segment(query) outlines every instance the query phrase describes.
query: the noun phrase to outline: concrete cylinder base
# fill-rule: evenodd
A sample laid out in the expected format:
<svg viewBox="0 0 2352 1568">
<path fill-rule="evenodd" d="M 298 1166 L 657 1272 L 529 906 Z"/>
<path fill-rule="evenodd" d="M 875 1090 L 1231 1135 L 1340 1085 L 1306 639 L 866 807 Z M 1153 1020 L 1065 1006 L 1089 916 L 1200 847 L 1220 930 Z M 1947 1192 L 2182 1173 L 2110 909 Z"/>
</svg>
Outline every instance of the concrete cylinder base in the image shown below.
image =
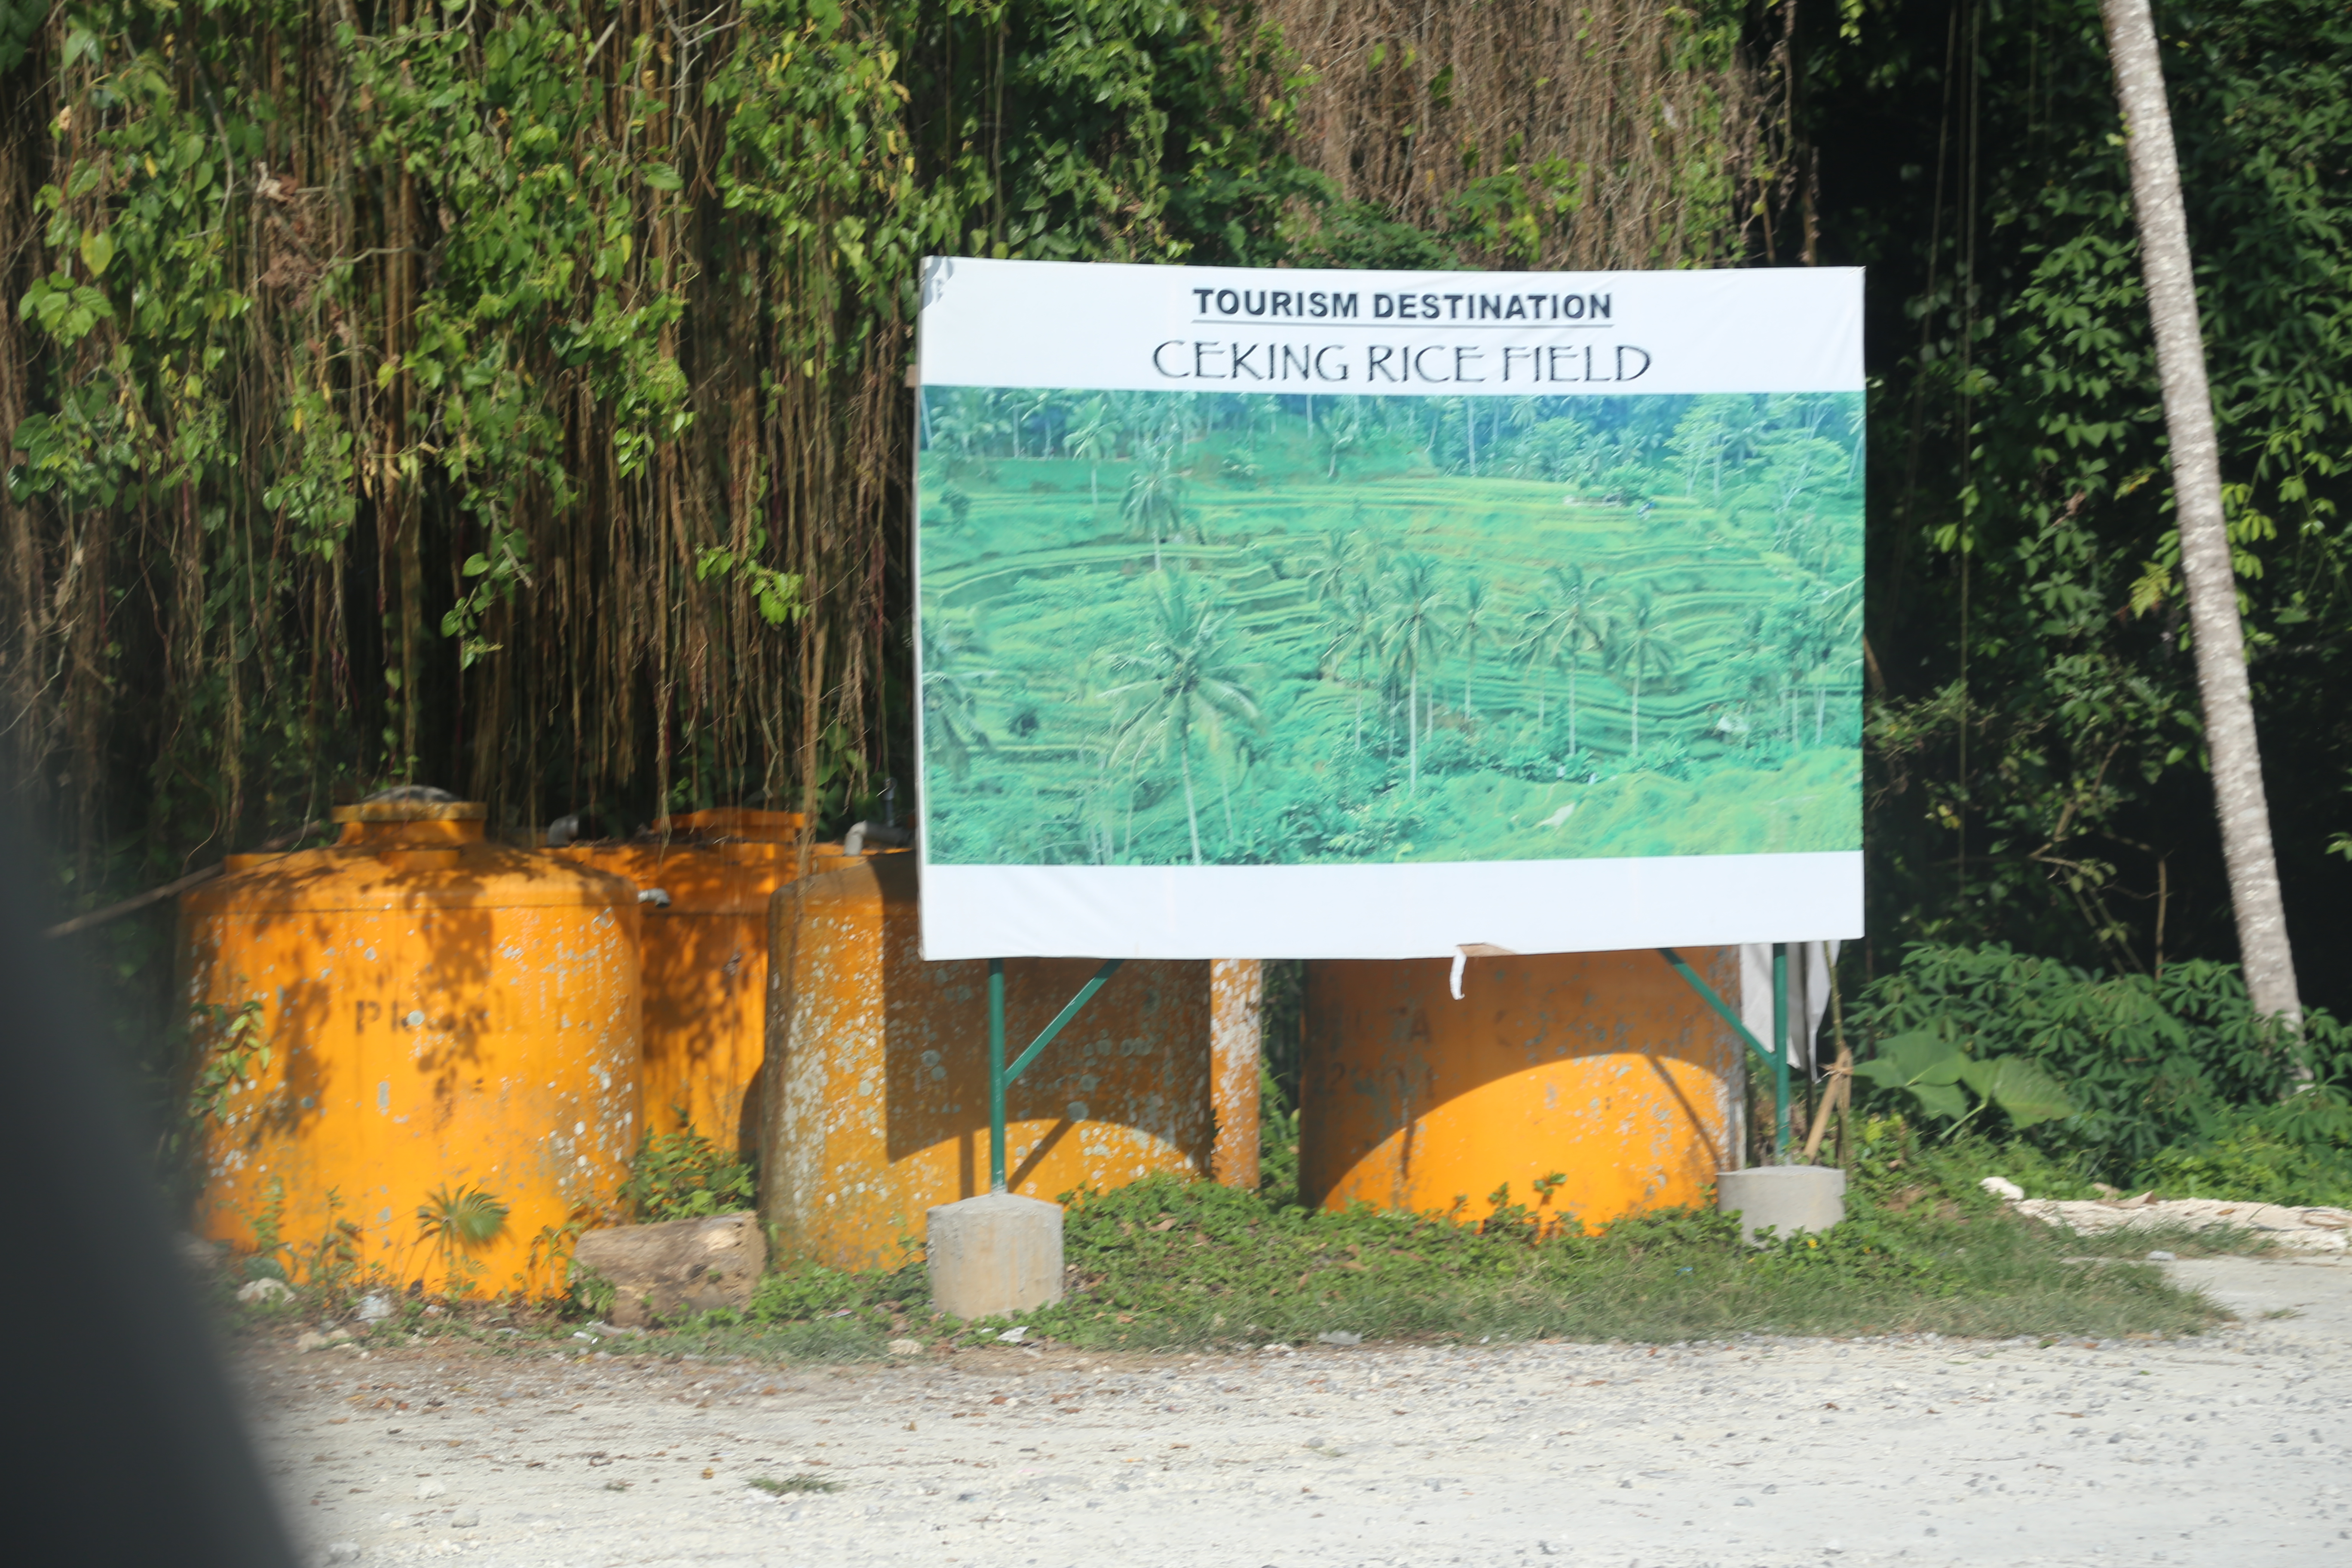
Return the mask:
<svg viewBox="0 0 2352 1568">
<path fill-rule="evenodd" d="M 1057 1205 L 1007 1193 L 992 1193 L 930 1208 L 928 1212 L 928 1269 L 936 1307 L 951 1317 L 967 1320 L 1024 1311 L 1060 1300 L 1063 1294 L 1063 1210 Z"/>
<path fill-rule="evenodd" d="M 1718 1209 L 1741 1215 L 1743 1240 L 1755 1245 L 1758 1230 L 1769 1227 L 1779 1237 L 1827 1230 L 1843 1220 L 1846 1174 L 1840 1169 L 1803 1165 L 1783 1165 L 1717 1172 Z"/>
</svg>

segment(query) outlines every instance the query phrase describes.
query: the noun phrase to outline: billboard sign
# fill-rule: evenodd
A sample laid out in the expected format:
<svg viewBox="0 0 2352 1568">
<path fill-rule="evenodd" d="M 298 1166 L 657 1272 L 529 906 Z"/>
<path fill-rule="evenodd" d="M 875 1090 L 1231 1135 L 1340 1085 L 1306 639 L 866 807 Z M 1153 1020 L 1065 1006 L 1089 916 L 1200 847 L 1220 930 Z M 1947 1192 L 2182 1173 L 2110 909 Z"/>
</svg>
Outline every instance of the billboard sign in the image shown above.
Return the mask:
<svg viewBox="0 0 2352 1568">
<path fill-rule="evenodd" d="M 1849 938 L 1861 934 L 1861 709 L 1864 431 L 1860 272 L 1838 269 L 1568 274 L 1317 272 L 942 259 L 927 264 L 919 326 L 917 563 L 923 937 L 927 957 L 1397 957 Z"/>
</svg>

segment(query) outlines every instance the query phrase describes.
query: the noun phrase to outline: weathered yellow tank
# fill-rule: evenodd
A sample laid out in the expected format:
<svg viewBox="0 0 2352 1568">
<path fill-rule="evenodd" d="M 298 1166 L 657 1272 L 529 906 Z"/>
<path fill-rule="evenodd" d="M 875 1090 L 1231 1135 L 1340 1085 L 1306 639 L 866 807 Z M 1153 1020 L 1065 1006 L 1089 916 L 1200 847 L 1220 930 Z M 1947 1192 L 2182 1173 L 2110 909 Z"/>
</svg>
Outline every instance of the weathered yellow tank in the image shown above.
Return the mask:
<svg viewBox="0 0 2352 1568">
<path fill-rule="evenodd" d="M 361 1262 L 437 1291 L 457 1283 L 488 1292 L 551 1287 L 551 1247 L 564 1226 L 612 1205 L 639 1135 L 640 977 L 637 890 L 623 879 L 550 856 L 487 843 L 479 804 L 391 799 L 335 809 L 341 839 L 321 850 L 233 858 L 226 874 L 182 899 L 179 964 L 183 997 L 201 1035 L 248 1016 L 271 1051 L 269 1063 L 230 1091 L 201 1132 L 198 1233 L 245 1248 L 273 1234 L 293 1251 L 298 1272 L 340 1222 L 352 1222 Z"/>
<path fill-rule="evenodd" d="M 873 856 L 783 887 L 772 900 L 768 1053 L 771 1100 L 761 1160 L 761 1210 L 784 1252 L 849 1268 L 895 1266 L 926 1233 L 927 1209 L 990 1190 L 987 963 L 924 961 L 919 954 L 916 855 Z M 1216 1139 L 1212 1065 L 1210 963 L 1130 961 L 1097 993 L 1008 1091 L 1008 1188 L 1048 1200 L 1081 1187 L 1113 1188 L 1155 1172 L 1210 1177 Z M 1090 960 L 1007 960 L 1007 1052 L 1017 1056 L 1097 970 Z"/>
<path fill-rule="evenodd" d="M 1701 1202 L 1717 1170 L 1737 1164 L 1741 1042 L 1653 949 L 1620 952 L 1473 958 L 1459 1001 L 1451 994 L 1449 961 L 1318 962 L 1308 965 L 1301 1079 L 1300 1177 L 1302 1199 L 1336 1209 L 1355 1202 L 1476 1222 L 1494 1213 L 1494 1197 L 1507 1184 L 1507 1202 L 1593 1226 L 1627 1214 Z M 1692 963 L 1723 994 L 1737 994 L 1737 949 L 1690 950 Z"/>
<path fill-rule="evenodd" d="M 587 843 L 553 852 L 666 896 L 643 908 L 644 1055 L 641 1078 L 645 1117 L 651 1131 L 670 1133 L 688 1123 L 725 1148 L 747 1152 L 755 1147 L 762 1057 L 770 899 L 800 868 L 802 814 L 725 807 L 671 818 L 667 839 Z M 810 864 L 820 868 L 838 863 L 840 845 L 811 845 Z"/>
</svg>

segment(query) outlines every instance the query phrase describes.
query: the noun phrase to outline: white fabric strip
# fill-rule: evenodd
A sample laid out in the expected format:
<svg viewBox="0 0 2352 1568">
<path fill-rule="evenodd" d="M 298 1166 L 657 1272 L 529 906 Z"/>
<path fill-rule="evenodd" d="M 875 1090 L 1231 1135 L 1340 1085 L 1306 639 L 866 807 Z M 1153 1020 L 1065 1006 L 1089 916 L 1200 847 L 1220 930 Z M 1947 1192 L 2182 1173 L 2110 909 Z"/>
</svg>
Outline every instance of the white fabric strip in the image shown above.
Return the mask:
<svg viewBox="0 0 2352 1568">
<path fill-rule="evenodd" d="M 1859 850 L 1805 854 L 1570 860 L 1235 867 L 1049 867 L 925 865 L 922 889 L 923 956 L 933 961 L 1015 954 L 1078 957 L 1452 958 L 1461 947 L 1488 945 L 1521 952 L 1613 951 L 1667 945 L 1734 945 L 1759 937 L 1812 940 L 1859 935 L 1863 868 Z"/>
</svg>

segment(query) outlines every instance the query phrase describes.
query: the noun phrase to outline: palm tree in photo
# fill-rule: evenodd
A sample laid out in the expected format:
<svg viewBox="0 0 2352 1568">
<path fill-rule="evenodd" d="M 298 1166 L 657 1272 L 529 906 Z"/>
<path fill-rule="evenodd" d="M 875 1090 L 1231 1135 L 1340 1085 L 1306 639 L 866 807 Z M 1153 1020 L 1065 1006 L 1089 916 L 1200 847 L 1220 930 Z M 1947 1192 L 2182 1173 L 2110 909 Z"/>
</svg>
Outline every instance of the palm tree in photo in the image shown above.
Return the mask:
<svg viewBox="0 0 2352 1568">
<path fill-rule="evenodd" d="M 1639 702 L 1645 681 L 1669 680 L 1679 668 L 1681 654 L 1652 594 L 1642 593 L 1618 624 L 1609 644 L 1608 658 L 1620 679 L 1631 681 L 1631 757 L 1639 760 Z"/>
<path fill-rule="evenodd" d="M 1584 652 L 1604 654 L 1608 638 L 1608 580 L 1605 575 L 1587 574 L 1580 565 L 1571 564 L 1547 568 L 1539 587 L 1537 604 L 1528 616 L 1522 647 L 1528 664 L 1546 671 L 1564 664 L 1569 673 L 1570 753 L 1579 750 L 1578 679 Z M 1539 686 L 1538 725 L 1542 717 L 1543 691 Z"/>
<path fill-rule="evenodd" d="M 1366 435 L 1365 422 L 1358 405 L 1351 402 L 1340 404 L 1338 414 L 1327 415 L 1322 426 L 1322 434 L 1328 452 L 1327 479 L 1336 479 L 1337 470 L 1343 454 L 1361 444 Z"/>
<path fill-rule="evenodd" d="M 1097 397 L 1077 413 L 1072 427 L 1065 433 L 1064 451 L 1087 463 L 1089 469 L 1091 504 L 1099 507 L 1099 462 L 1116 451 L 1118 430 L 1104 398 Z"/>
<path fill-rule="evenodd" d="M 959 614 L 938 606 L 920 616 L 920 681 L 927 749 L 959 774 L 967 769 L 973 751 L 988 749 L 989 742 L 979 721 L 980 685 L 996 672 L 970 667 L 972 660 L 987 657 L 979 633 Z"/>
<path fill-rule="evenodd" d="M 1344 580 L 1330 603 L 1328 617 L 1331 634 L 1322 656 L 1325 666 L 1334 672 L 1351 666 L 1356 690 L 1353 748 L 1360 752 L 1366 666 L 1380 659 L 1385 646 L 1384 605 L 1376 583 L 1366 575 Z"/>
<path fill-rule="evenodd" d="M 1182 781 L 1194 866 L 1203 864 L 1192 756 L 1194 733 L 1205 732 L 1213 748 L 1235 726 L 1257 727 L 1262 719 L 1246 671 L 1227 647 L 1225 616 L 1205 601 L 1190 573 L 1159 574 L 1152 579 L 1145 635 L 1138 647 L 1113 659 L 1113 674 L 1122 681 L 1104 693 L 1118 708 L 1111 738 L 1110 756 L 1139 765 L 1146 759 L 1175 753 Z"/>
<path fill-rule="evenodd" d="M 1341 599 L 1351 582 L 1377 568 L 1373 550 L 1358 519 L 1346 527 L 1328 531 L 1304 579 L 1314 602 L 1329 603 Z"/>
<path fill-rule="evenodd" d="M 1824 737 L 1828 692 L 1832 681 L 1851 673 L 1857 679 L 1862 639 L 1863 583 L 1858 575 L 1849 584 L 1822 587 L 1813 596 L 1813 613 L 1818 620 L 1822 645 L 1822 657 L 1817 665 L 1815 743 L 1821 744 Z"/>
<path fill-rule="evenodd" d="M 1421 674 L 1438 666 L 1450 640 L 1445 622 L 1446 600 L 1438 580 L 1437 563 L 1418 553 L 1402 557 L 1386 579 L 1385 651 L 1391 681 L 1405 685 L 1407 698 L 1409 793 L 1417 793 L 1420 732 L 1418 692 Z"/>
<path fill-rule="evenodd" d="M 1027 424 L 1034 419 L 1042 425 L 1037 455 L 1042 459 L 1047 456 L 1050 438 L 1050 423 L 1047 417 L 1057 400 L 1057 393 L 1051 389 L 1042 389 L 1012 394 L 1013 456 L 1017 458 L 1021 456 L 1021 436 Z"/>
<path fill-rule="evenodd" d="M 1161 570 L 1163 533 L 1174 533 L 1182 527 L 1181 479 L 1173 467 L 1172 452 L 1158 450 L 1133 469 L 1123 510 L 1125 516 L 1150 531 L 1153 546 L 1153 572 Z"/>
<path fill-rule="evenodd" d="M 1457 614 L 1455 632 L 1465 657 L 1464 717 L 1475 718 L 1473 687 L 1478 642 L 1486 636 L 1498 614 L 1481 579 L 1474 575 L 1465 577 Z"/>
</svg>

